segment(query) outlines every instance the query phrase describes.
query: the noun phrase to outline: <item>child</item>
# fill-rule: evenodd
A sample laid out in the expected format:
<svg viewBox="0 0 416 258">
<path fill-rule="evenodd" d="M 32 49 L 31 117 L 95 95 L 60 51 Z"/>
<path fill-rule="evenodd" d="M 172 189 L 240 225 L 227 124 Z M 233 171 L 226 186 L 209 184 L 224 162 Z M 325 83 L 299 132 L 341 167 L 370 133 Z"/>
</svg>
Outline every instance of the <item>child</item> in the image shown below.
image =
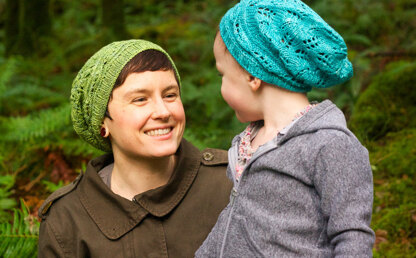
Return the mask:
<svg viewBox="0 0 416 258">
<path fill-rule="evenodd" d="M 367 151 L 348 128 L 342 112 L 329 99 L 317 104 L 310 104 L 305 94 L 313 87 L 324 88 L 345 82 L 352 76 L 352 66 L 347 57 L 347 49 L 342 37 L 305 4 L 297 0 L 243 0 L 227 12 L 221 21 L 220 28 L 214 43 L 214 52 L 217 68 L 222 77 L 221 93 L 225 100 L 235 111 L 237 118 L 242 122 L 252 122 L 245 130 L 233 139 L 229 154 L 228 176 L 233 180 L 234 186 L 228 206 L 224 209 L 208 237 L 196 253 L 196 257 L 371 257 L 374 238 L 374 233 L 369 226 L 371 220 L 373 191 L 372 174 Z"/>
</svg>

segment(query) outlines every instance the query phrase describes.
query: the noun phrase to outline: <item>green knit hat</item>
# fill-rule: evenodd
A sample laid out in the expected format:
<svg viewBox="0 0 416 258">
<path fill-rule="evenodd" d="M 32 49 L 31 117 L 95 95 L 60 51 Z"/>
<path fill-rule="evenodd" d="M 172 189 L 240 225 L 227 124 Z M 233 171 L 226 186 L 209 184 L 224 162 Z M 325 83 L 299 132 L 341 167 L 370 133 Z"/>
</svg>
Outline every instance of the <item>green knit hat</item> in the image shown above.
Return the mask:
<svg viewBox="0 0 416 258">
<path fill-rule="evenodd" d="M 135 56 L 139 53 L 151 49 L 159 51 L 166 55 L 172 64 L 180 84 L 180 78 L 176 66 L 166 51 L 159 46 L 151 42 L 143 40 L 127 40 L 123 41 L 114 42 L 102 48 L 91 57 L 80 70 L 72 84 L 71 96 L 70 98 L 72 107 L 71 114 L 74 128 L 77 134 L 88 143 L 101 150 L 108 152 L 112 151 L 110 142 L 108 138 L 101 137 L 100 131 L 111 93 L 116 80 L 124 66 Z"/>
</svg>

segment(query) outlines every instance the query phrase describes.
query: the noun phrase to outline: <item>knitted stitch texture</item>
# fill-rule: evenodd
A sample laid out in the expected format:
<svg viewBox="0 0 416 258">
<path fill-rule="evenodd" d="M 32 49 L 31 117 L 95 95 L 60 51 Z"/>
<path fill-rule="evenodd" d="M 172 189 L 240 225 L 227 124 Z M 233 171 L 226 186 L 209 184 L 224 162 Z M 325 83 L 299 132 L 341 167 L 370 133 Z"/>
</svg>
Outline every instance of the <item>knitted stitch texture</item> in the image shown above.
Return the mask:
<svg viewBox="0 0 416 258">
<path fill-rule="evenodd" d="M 266 82 L 297 92 L 309 92 L 313 87 L 324 88 L 343 83 L 351 78 L 353 74 L 352 64 L 347 58 L 347 47 L 341 36 L 324 21 L 321 17 L 305 4 L 298 0 L 242 0 L 225 14 L 220 23 L 220 34 L 229 52 L 244 69 L 252 75 Z"/>
<path fill-rule="evenodd" d="M 111 144 L 108 138 L 101 137 L 100 130 L 104 117 L 112 90 L 116 80 L 124 66 L 137 54 L 146 50 L 153 49 L 161 52 L 167 56 L 171 62 L 180 83 L 178 71 L 174 63 L 168 54 L 159 46 L 151 42 L 143 40 L 128 40 L 122 41 L 114 42 L 104 47 L 94 54 L 83 66 L 74 80 L 72 86 L 70 101 L 72 106 L 71 115 L 74 129 L 81 138 L 93 146 L 99 149 L 107 152 L 111 152 Z"/>
</svg>

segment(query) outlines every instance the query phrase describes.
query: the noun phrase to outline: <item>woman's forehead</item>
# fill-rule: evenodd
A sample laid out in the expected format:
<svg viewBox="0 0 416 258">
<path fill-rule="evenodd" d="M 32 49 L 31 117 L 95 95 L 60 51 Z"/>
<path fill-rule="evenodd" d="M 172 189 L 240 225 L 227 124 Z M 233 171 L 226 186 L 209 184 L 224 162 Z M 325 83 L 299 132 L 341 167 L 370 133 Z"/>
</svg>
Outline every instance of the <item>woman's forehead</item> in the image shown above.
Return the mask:
<svg viewBox="0 0 416 258">
<path fill-rule="evenodd" d="M 162 91 L 168 89 L 176 88 L 179 89 L 179 86 L 177 82 L 173 70 L 169 70 L 167 71 L 149 71 L 137 73 L 132 73 L 128 75 L 124 83 L 119 87 L 114 90 L 115 91 L 123 92 L 125 94 L 131 92 L 148 92 L 157 90 Z"/>
</svg>

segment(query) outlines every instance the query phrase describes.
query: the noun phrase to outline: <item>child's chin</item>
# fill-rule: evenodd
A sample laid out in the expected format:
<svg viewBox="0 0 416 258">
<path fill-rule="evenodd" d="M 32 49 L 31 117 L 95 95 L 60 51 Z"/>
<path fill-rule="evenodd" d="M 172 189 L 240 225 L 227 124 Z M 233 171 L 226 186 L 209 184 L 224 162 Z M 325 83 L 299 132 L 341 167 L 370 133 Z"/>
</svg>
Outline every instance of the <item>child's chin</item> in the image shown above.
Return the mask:
<svg viewBox="0 0 416 258">
<path fill-rule="evenodd" d="M 238 120 L 242 123 L 245 123 L 250 122 L 252 121 L 242 116 L 237 113 L 236 112 L 236 116 Z"/>
</svg>

